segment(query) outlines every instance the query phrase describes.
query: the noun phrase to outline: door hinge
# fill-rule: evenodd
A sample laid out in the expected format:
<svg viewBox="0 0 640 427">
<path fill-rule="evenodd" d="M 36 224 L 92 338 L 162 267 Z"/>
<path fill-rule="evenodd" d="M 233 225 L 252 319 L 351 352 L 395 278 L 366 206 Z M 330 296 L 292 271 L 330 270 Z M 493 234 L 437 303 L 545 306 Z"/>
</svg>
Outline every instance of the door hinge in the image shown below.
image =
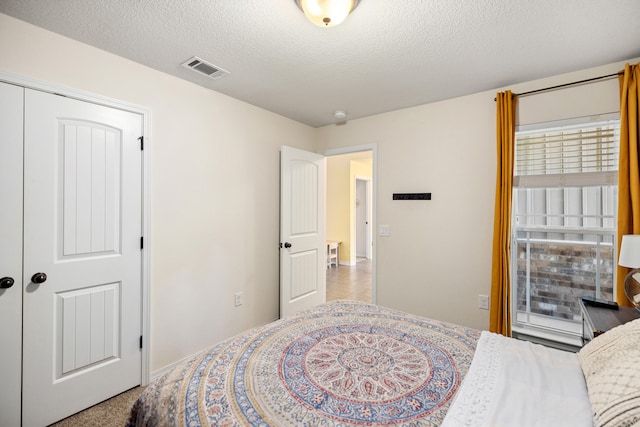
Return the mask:
<svg viewBox="0 0 640 427">
<path fill-rule="evenodd" d="M 137 139 L 141 142 L 140 143 L 141 150 L 144 150 L 144 136 L 141 136 Z"/>
<path fill-rule="evenodd" d="M 142 349 L 143 347 L 143 336 L 141 335 L 139 339 L 139 348 Z"/>
<path fill-rule="evenodd" d="M 140 249 L 142 250 L 144 247 L 143 236 L 141 236 L 140 241 Z"/>
</svg>

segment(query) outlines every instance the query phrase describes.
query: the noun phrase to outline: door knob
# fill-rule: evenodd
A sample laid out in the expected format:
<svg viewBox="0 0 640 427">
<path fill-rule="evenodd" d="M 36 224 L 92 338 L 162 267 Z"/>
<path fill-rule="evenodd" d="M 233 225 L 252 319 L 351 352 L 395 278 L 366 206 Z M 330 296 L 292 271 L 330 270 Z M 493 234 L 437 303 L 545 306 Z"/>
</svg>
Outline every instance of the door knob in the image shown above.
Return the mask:
<svg viewBox="0 0 640 427">
<path fill-rule="evenodd" d="M 0 279 L 0 289 L 6 289 L 12 287 L 14 283 L 14 279 L 10 277 L 4 277 Z"/>
<path fill-rule="evenodd" d="M 291 248 L 292 246 L 292 244 L 288 242 L 285 242 L 284 245 L 285 248 Z"/>
<path fill-rule="evenodd" d="M 39 272 L 39 273 L 34 274 L 31 279 L 32 282 L 36 284 L 40 284 L 45 282 L 47 279 L 47 275 L 44 273 Z"/>
</svg>

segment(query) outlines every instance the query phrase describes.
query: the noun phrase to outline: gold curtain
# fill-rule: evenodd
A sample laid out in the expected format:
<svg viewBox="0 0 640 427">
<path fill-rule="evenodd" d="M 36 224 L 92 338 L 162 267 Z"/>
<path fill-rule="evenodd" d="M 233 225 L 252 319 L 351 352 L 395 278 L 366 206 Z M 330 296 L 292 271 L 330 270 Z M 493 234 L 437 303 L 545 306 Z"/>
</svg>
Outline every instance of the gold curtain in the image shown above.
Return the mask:
<svg viewBox="0 0 640 427">
<path fill-rule="evenodd" d="M 492 278 L 490 320 L 490 331 L 507 336 L 511 336 L 511 292 L 510 283 L 511 225 L 513 174 L 516 112 L 517 97 L 509 91 L 498 93 L 496 98 L 497 112 L 496 132 L 497 140 L 497 164 L 492 263 Z"/>
<path fill-rule="evenodd" d="M 627 64 L 619 76 L 620 90 L 620 149 L 618 191 L 618 226 L 617 230 L 618 244 L 618 254 L 623 234 L 640 234 L 640 185 L 639 150 L 640 138 L 639 133 L 640 115 L 639 111 L 640 85 L 640 63 L 633 65 Z M 629 269 L 619 266 L 617 268 L 616 297 L 618 304 L 630 306 L 624 292 L 624 280 Z"/>
</svg>

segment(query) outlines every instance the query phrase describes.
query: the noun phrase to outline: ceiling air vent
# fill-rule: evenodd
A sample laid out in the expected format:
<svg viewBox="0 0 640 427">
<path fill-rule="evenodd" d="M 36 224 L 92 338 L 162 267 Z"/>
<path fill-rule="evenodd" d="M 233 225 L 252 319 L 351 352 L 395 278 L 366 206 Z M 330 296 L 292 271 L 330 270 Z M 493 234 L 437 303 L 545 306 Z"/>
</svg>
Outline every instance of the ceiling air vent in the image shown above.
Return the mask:
<svg viewBox="0 0 640 427">
<path fill-rule="evenodd" d="M 211 78 L 215 79 L 220 78 L 230 73 L 225 70 L 199 58 L 194 56 L 188 60 L 182 63 L 181 65 L 187 68 L 192 69 Z"/>
</svg>

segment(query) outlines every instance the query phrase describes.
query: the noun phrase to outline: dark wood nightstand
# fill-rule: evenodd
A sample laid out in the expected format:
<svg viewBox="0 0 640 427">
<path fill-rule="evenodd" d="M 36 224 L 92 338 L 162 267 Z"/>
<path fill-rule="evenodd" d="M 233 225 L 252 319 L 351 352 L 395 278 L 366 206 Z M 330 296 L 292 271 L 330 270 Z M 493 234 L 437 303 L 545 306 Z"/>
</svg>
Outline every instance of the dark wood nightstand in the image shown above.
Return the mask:
<svg viewBox="0 0 640 427">
<path fill-rule="evenodd" d="M 621 306 L 617 310 L 612 308 L 600 307 L 589 305 L 581 299 L 579 301 L 583 319 L 583 341 L 585 344 L 590 341 L 595 337 L 617 326 L 636 319 L 640 318 L 640 312 L 634 308 Z"/>
</svg>

